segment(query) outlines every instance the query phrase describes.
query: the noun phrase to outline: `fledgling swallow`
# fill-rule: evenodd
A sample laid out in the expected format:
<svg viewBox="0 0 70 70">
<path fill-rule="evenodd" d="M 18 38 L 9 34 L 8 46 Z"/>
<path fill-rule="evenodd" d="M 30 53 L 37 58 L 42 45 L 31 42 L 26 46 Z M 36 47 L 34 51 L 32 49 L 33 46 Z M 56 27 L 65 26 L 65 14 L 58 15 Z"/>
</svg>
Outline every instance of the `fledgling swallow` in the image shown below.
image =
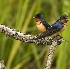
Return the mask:
<svg viewBox="0 0 70 70">
<path fill-rule="evenodd" d="M 46 31 L 42 32 L 37 38 L 43 38 L 49 36 L 55 36 L 59 35 L 63 30 L 64 32 L 64 30 L 66 27 L 68 20 L 68 16 L 65 14 L 63 14 L 55 23 L 48 27 Z"/>
<path fill-rule="evenodd" d="M 37 14 L 32 18 L 34 18 L 36 22 L 36 26 L 39 31 L 41 32 L 45 32 L 46 31 L 49 26 L 50 28 L 50 26 L 45 20 L 42 14 L 39 13 Z"/>
</svg>

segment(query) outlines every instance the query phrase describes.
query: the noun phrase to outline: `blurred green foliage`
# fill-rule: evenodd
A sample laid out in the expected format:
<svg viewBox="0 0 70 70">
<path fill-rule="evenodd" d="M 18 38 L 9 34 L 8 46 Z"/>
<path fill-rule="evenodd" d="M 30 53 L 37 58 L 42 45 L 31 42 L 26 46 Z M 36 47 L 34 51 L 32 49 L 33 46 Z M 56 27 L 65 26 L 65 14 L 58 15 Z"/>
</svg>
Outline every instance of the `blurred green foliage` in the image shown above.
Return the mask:
<svg viewBox="0 0 70 70">
<path fill-rule="evenodd" d="M 11 28 L 14 28 L 21 31 L 22 32 L 32 34 L 34 35 L 39 34 L 39 33 L 35 26 L 35 22 L 33 18 L 32 18 L 35 14 L 39 13 L 39 12 L 43 14 L 45 19 L 50 25 L 54 23 L 62 14 L 66 13 L 69 17 L 70 19 L 70 10 L 69 12 L 70 6 L 69 7 L 70 3 L 70 0 L 0 0 L 0 22 L 1 24 L 5 24 L 7 26 Z M 28 43 L 24 43 L 7 37 L 3 34 L 0 33 L 0 59 L 3 59 L 5 62 L 6 67 L 9 68 L 21 68 L 25 69 L 29 68 L 34 69 L 39 68 L 37 69 L 41 68 L 44 68 L 46 63 L 47 55 L 48 50 L 50 46 L 44 45 L 37 45 Z M 66 68 L 70 68 L 70 42 L 63 42 L 62 44 L 57 47 L 53 57 L 52 66 L 52 68 L 57 68 L 58 70 L 58 68 L 62 69 Z M 61 35 L 67 40 L 70 41 L 70 26 L 69 21 L 66 29 Z"/>
</svg>

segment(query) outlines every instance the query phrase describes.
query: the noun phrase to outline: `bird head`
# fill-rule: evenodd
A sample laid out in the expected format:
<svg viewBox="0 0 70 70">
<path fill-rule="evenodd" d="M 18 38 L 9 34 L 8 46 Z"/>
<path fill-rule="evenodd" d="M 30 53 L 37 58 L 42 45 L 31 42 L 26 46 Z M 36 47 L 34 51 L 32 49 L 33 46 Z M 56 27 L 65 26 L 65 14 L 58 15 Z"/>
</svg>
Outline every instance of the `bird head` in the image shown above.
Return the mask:
<svg viewBox="0 0 70 70">
<path fill-rule="evenodd" d="M 37 14 L 33 17 L 36 21 L 40 21 L 44 19 L 43 15 L 39 13 Z"/>
<path fill-rule="evenodd" d="M 64 14 L 60 17 L 60 21 L 63 23 L 67 23 L 68 21 L 68 16 L 65 14 Z"/>
</svg>

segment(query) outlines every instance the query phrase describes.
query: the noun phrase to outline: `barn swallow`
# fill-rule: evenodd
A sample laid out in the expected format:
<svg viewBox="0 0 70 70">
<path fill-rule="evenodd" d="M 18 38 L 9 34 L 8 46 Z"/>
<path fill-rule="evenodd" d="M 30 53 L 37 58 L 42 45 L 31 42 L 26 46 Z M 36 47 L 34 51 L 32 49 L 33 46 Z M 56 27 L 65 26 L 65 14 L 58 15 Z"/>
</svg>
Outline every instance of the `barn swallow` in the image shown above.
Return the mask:
<svg viewBox="0 0 70 70">
<path fill-rule="evenodd" d="M 46 31 L 49 26 L 50 28 L 50 26 L 45 20 L 42 14 L 39 13 L 37 14 L 33 17 L 36 21 L 36 25 L 37 29 L 41 32 L 45 32 Z"/>
<path fill-rule="evenodd" d="M 56 36 L 60 34 L 60 33 L 64 31 L 67 24 L 66 24 L 68 21 L 68 16 L 65 14 L 63 14 L 56 22 L 49 27 L 48 27 L 46 31 L 42 32 L 41 34 L 37 36 L 38 39 L 43 38 L 49 36 Z"/>
</svg>

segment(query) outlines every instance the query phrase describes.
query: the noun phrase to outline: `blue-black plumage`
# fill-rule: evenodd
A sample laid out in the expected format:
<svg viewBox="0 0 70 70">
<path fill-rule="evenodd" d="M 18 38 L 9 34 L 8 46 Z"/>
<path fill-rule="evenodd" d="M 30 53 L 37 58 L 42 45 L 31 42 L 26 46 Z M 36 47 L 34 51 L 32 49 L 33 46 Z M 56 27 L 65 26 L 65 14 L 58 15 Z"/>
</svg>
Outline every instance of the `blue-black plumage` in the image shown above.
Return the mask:
<svg viewBox="0 0 70 70">
<path fill-rule="evenodd" d="M 62 31 L 64 31 L 64 30 L 67 24 L 66 23 L 68 22 L 68 16 L 66 14 L 61 15 L 61 17 L 54 24 L 50 25 L 44 20 L 43 15 L 40 14 L 37 14 L 35 15 L 35 20 L 36 20 L 36 26 L 38 26 L 37 29 L 40 30 L 40 31 L 43 30 L 40 36 L 38 36 L 38 38 L 43 38 L 43 37 L 52 36 L 53 35 L 53 36 L 59 35 Z M 44 26 L 46 29 L 44 30 L 42 28 Z M 42 25 L 41 28 L 40 25 Z M 38 25 L 39 24 L 39 26 Z M 43 25 L 42 24 L 43 24 Z M 46 25 L 47 24 L 47 25 Z"/>
</svg>

